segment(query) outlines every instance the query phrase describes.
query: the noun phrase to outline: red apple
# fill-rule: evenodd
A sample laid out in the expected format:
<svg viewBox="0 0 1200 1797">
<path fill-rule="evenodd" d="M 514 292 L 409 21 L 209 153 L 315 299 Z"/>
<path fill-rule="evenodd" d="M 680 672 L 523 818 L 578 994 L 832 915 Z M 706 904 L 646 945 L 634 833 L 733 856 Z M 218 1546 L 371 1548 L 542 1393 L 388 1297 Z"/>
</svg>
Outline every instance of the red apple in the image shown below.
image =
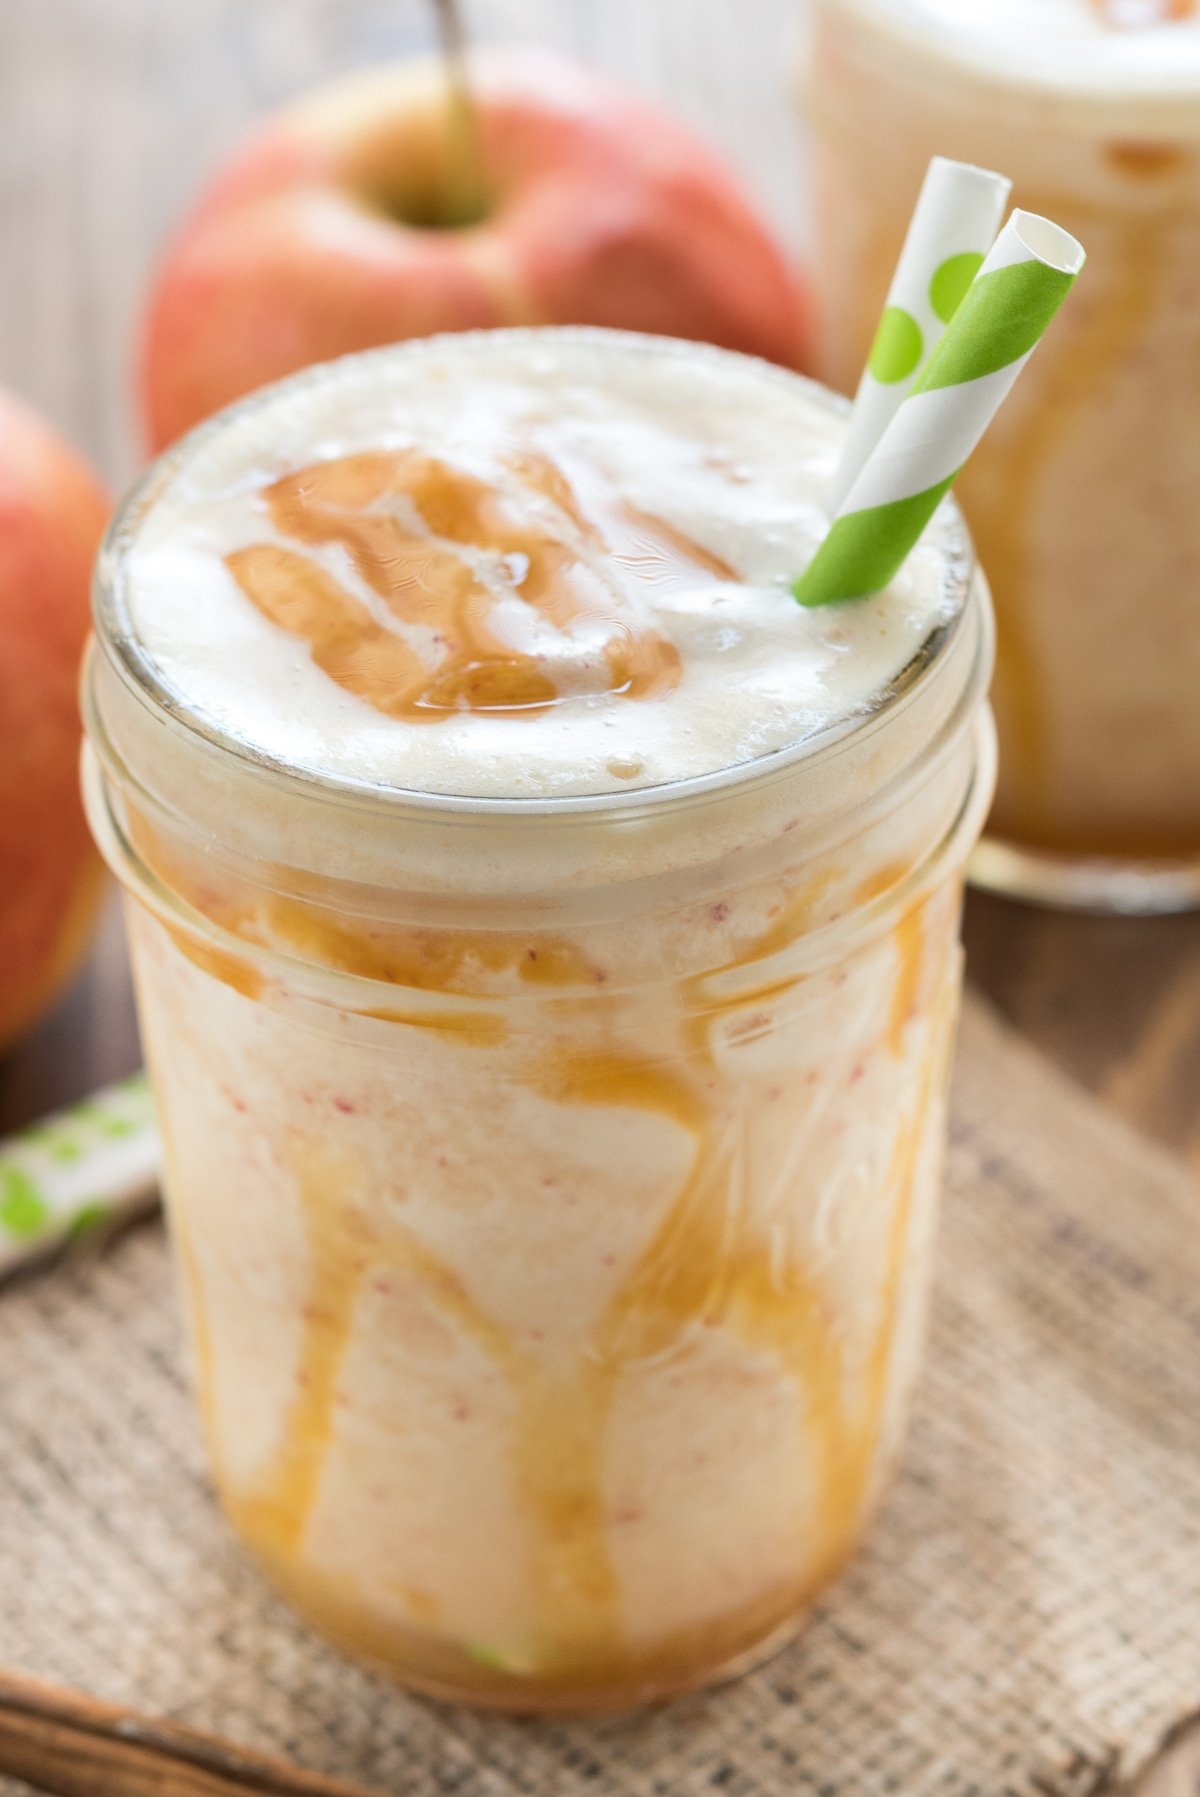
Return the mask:
<svg viewBox="0 0 1200 1797">
<path fill-rule="evenodd" d="M 45 1008 L 74 967 L 87 939 L 100 883 L 100 869 L 84 820 L 78 788 L 80 729 L 76 694 L 80 657 L 88 631 L 90 571 L 109 508 L 103 492 L 78 454 L 29 408 L 0 389 L 0 922 L 0 1049 L 10 1044 Z"/>
<path fill-rule="evenodd" d="M 794 366 L 804 359 L 804 303 L 796 280 L 761 222 L 715 155 L 674 118 L 573 62 L 536 50 L 479 53 L 470 64 L 484 191 L 476 223 L 449 223 L 462 200 L 461 146 L 439 62 L 421 62 L 384 68 L 315 92 L 268 120 L 245 144 L 200 204 L 167 256 L 152 293 L 141 346 L 140 381 L 147 435 L 154 450 L 235 397 L 314 361 L 416 335 L 467 328 L 556 323 L 588 323 L 708 340 Z"/>
</svg>

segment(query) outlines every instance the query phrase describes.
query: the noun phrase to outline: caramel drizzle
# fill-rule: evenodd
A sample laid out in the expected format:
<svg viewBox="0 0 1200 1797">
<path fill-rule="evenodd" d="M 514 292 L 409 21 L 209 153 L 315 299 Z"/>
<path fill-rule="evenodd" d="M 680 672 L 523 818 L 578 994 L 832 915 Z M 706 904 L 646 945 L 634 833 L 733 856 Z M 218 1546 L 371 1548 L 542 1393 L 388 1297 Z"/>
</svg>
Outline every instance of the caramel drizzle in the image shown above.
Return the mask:
<svg viewBox="0 0 1200 1797">
<path fill-rule="evenodd" d="M 686 1078 L 623 1052 L 578 1054 L 534 1069 L 530 1085 L 551 1102 L 649 1110 L 674 1122 L 693 1142 L 691 1170 L 660 1228 L 615 1296 L 571 1375 L 557 1376 L 487 1317 L 446 1264 L 394 1222 L 376 1229 L 350 1201 L 355 1172 L 308 1152 L 299 1181 L 309 1244 L 311 1286 L 295 1390 L 276 1457 L 254 1491 L 225 1495 L 233 1520 L 270 1565 L 301 1559 L 325 1457 L 333 1439 L 338 1385 L 364 1275 L 390 1266 L 418 1274 L 442 1309 L 502 1371 L 517 1401 L 513 1452 L 516 1484 L 532 1524 L 534 1580 L 546 1676 L 561 1679 L 623 1665 L 622 1633 L 604 1490 L 605 1446 L 612 1404 L 623 1371 L 669 1350 L 697 1328 L 720 1328 L 748 1347 L 774 1355 L 794 1380 L 803 1405 L 800 1423 L 816 1475 L 816 1585 L 840 1563 L 853 1543 L 869 1493 L 874 1450 L 885 1403 L 919 1150 L 939 1056 L 929 1046 L 914 1114 L 898 1139 L 884 1184 L 892 1205 L 878 1323 L 852 1405 L 844 1344 L 820 1281 L 804 1266 L 746 1238 L 740 1211 L 743 1148 L 737 1136 L 719 1141 L 703 1086 L 711 1054 Z M 916 1002 L 924 953 L 922 904 L 911 907 L 896 930 L 898 962 L 888 1039 L 893 1055 L 903 1054 L 905 1026 Z M 814 1562 L 810 1542 L 797 1537 L 797 1561 Z M 780 1614 L 807 1594 L 780 1592 Z M 763 939 L 777 945 L 781 922 Z"/>
<path fill-rule="evenodd" d="M 542 936 L 532 943 L 528 936 L 504 931 L 449 931 L 416 926 L 405 928 L 343 923 L 301 902 L 274 898 L 258 913 L 229 909 L 228 926 L 250 940 L 285 948 L 306 960 L 373 981 L 440 995 L 477 994 L 481 980 L 515 974 L 520 984 L 546 988 L 602 984 L 600 973 L 575 944 L 565 938 Z"/>
<path fill-rule="evenodd" d="M 470 1298 L 457 1275 L 409 1231 L 390 1221 L 382 1229 L 351 1201 L 361 1182 L 357 1168 L 310 1147 L 298 1158 L 297 1177 L 311 1270 L 295 1387 L 274 1460 L 252 1490 L 222 1494 L 235 1523 L 270 1559 L 300 1554 L 317 1499 L 321 1474 L 334 1434 L 338 1384 L 351 1337 L 355 1309 L 365 1276 L 391 1270 L 420 1276 L 445 1315 L 465 1330 L 512 1378 L 519 1373 L 521 1358 L 502 1329 L 488 1320 Z"/>
<path fill-rule="evenodd" d="M 546 457 L 528 450 L 510 457 L 510 472 L 522 485 L 523 501 L 443 461 L 408 451 L 362 453 L 310 466 L 274 482 L 261 497 L 279 541 L 256 544 L 227 555 L 225 563 L 250 602 L 274 625 L 307 643 L 314 662 L 338 684 L 386 715 L 411 723 L 435 722 L 465 711 L 512 715 L 541 711 L 573 696 L 557 686 L 545 654 L 517 652 L 496 633 L 497 603 L 519 603 L 549 625 L 582 692 L 648 700 L 669 691 L 680 679 L 679 651 L 661 632 L 635 620 L 613 579 L 610 563 L 677 571 L 692 581 L 733 579 L 733 570 L 661 520 L 613 502 L 602 527 L 586 514 L 564 473 Z M 572 627 L 597 621 L 609 626 L 600 650 L 585 652 Z M 313 555 L 313 550 L 344 557 L 355 577 L 348 583 Z"/>
<path fill-rule="evenodd" d="M 542 934 L 533 942 L 527 934 L 496 930 L 453 930 L 344 921 L 303 899 L 253 895 L 220 883 L 203 864 L 177 850 L 136 812 L 129 820 L 130 837 L 139 855 L 171 889 L 185 896 L 189 904 L 227 936 L 292 954 L 307 962 L 378 983 L 444 996 L 478 995 L 482 983 L 514 976 L 521 985 L 539 988 L 602 986 L 604 976 L 571 939 Z M 261 998 L 268 982 L 251 961 L 182 927 L 166 926 L 175 945 L 193 964 L 250 999 Z M 407 1022 L 447 1035 L 470 1035 L 486 1046 L 503 1039 L 504 1023 L 491 1012 L 380 1007 L 360 1013 L 387 1021 Z"/>
<path fill-rule="evenodd" d="M 893 992 L 888 1025 L 888 1045 L 894 1057 L 899 1058 L 904 1051 L 907 1028 L 917 1009 L 920 987 L 923 945 L 923 931 L 924 901 L 918 901 L 905 911 L 896 926 L 896 937 L 899 959 L 899 969 Z"/>
<path fill-rule="evenodd" d="M 292 1401 L 283 1423 L 279 1448 L 268 1472 L 252 1492 L 226 1500 L 237 1522 L 251 1540 L 268 1537 L 284 1552 L 298 1552 L 316 1501 L 322 1469 L 333 1439 L 338 1381 L 351 1335 L 353 1314 L 361 1282 L 369 1267 L 380 1265 L 383 1245 L 345 1202 L 346 1188 L 353 1190 L 353 1171 L 310 1154 L 298 1169 L 297 1184 L 312 1270 L 309 1299 L 302 1314 L 303 1326 Z"/>
</svg>

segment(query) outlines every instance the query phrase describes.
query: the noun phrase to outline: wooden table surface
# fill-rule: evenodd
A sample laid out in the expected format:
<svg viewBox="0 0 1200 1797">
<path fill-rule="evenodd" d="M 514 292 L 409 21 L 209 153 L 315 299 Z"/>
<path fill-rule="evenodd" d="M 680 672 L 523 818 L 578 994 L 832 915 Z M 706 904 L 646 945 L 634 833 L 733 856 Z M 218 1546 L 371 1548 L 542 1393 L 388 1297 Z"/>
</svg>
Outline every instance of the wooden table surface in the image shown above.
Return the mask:
<svg viewBox="0 0 1200 1797">
<path fill-rule="evenodd" d="M 95 458 L 117 490 L 139 464 L 129 376 L 131 340 L 148 269 L 174 219 L 250 118 L 276 99 L 342 69 L 431 44 L 431 12 L 426 0 L 0 0 L 0 378 L 40 405 Z M 1131 1123 L 1200 1165 L 1200 915 L 1156 920 L 1076 918 L 971 895 L 966 924 L 969 975 L 1012 1022 Z M 804 240 L 803 158 L 793 97 L 798 6 L 783 0 L 466 0 L 476 37 L 536 40 L 575 50 L 670 102 L 721 144 L 793 246 Z M 19 1123 L 136 1065 L 138 1046 L 115 902 L 108 909 L 87 969 L 56 1011 L 0 1069 L 0 1128 Z M 1200 1741 L 1184 1739 L 1152 1774 L 1145 1797 L 1200 1794 Z"/>
</svg>

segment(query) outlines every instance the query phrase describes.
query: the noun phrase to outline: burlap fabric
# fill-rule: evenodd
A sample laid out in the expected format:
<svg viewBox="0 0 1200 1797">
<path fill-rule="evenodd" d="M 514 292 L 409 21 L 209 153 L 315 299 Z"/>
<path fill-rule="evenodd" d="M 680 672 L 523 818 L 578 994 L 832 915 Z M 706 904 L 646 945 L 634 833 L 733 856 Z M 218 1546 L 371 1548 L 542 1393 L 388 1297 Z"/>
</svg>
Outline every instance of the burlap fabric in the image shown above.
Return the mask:
<svg viewBox="0 0 1200 1797">
<path fill-rule="evenodd" d="M 902 1472 L 872 1542 L 793 1647 L 738 1684 L 640 1717 L 540 1725 L 471 1715 L 398 1694 L 327 1650 L 291 1621 L 229 1539 L 208 1495 L 180 1360 L 165 1248 L 157 1226 L 136 1231 L 99 1261 L 30 1277 L 0 1297 L 0 1662 L 179 1718 L 395 1793 L 466 1797 L 756 1797 L 1090 1793 L 1133 1774 L 1200 1701 L 1200 1206 L 1184 1173 L 1133 1137 L 976 1007 L 964 1023 L 931 1359 Z"/>
</svg>

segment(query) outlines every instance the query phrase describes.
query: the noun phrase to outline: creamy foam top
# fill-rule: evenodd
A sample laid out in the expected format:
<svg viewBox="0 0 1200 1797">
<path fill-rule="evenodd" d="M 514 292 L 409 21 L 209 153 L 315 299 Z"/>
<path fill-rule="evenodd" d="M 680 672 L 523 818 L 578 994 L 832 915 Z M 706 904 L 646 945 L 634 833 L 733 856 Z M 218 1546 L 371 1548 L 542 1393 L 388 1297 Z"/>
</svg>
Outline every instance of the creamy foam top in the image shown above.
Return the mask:
<svg viewBox="0 0 1200 1797">
<path fill-rule="evenodd" d="M 812 611 L 797 606 L 788 589 L 828 525 L 822 501 L 843 426 L 842 410 L 809 383 L 738 356 L 599 332 L 521 332 L 452 337 L 348 360 L 284 384 L 199 435 L 149 503 L 126 550 L 125 593 L 134 645 L 179 706 L 216 731 L 297 769 L 399 789 L 487 797 L 553 796 L 627 790 L 713 772 L 804 741 L 874 708 L 957 603 L 945 556 L 960 542 L 952 512 L 942 511 L 890 590 L 869 600 Z"/>
<path fill-rule="evenodd" d="M 918 30 L 943 55 L 962 58 L 996 75 L 1019 79 L 1023 84 L 1055 86 L 1066 90 L 1095 89 L 1112 94 L 1178 93 L 1200 89 L 1200 11 L 1193 0 L 850 0 L 857 9 Z"/>
</svg>

